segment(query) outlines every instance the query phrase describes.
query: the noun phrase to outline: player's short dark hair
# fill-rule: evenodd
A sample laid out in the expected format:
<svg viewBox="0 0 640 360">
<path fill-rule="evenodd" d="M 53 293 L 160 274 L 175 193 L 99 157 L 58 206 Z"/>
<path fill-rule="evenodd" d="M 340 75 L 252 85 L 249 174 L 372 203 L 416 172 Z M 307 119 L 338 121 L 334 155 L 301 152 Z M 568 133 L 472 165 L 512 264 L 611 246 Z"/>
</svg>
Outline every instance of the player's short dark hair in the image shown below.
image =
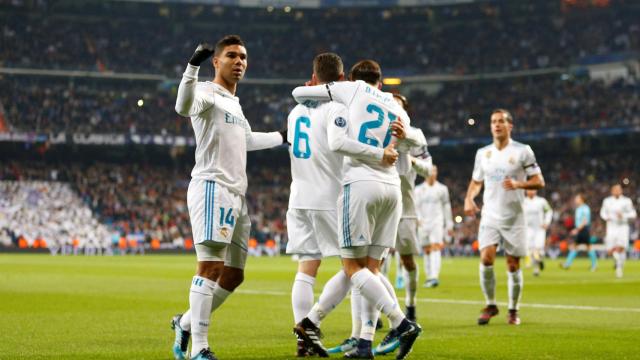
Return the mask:
<svg viewBox="0 0 640 360">
<path fill-rule="evenodd" d="M 503 108 L 497 108 L 493 110 L 491 114 L 492 115 L 496 113 L 503 113 L 509 123 L 513 124 L 513 117 L 509 111 Z"/>
<path fill-rule="evenodd" d="M 407 98 L 401 94 L 397 93 L 393 93 L 394 98 L 399 99 L 402 104 L 403 109 L 407 112 L 409 112 L 409 104 Z"/>
<path fill-rule="evenodd" d="M 219 56 L 227 46 L 235 45 L 239 45 L 244 47 L 245 45 L 243 41 L 239 35 L 226 35 L 217 42 L 216 44 L 214 56 Z"/>
<path fill-rule="evenodd" d="M 370 60 L 362 60 L 355 64 L 351 69 L 349 77 L 350 81 L 361 80 L 371 85 L 375 85 L 381 81 L 382 77 L 381 69 L 379 65 L 376 61 Z"/>
<path fill-rule="evenodd" d="M 334 82 L 340 80 L 340 75 L 344 73 L 344 68 L 342 60 L 337 54 L 333 53 L 323 53 L 316 56 L 313 61 L 313 71 L 319 81 L 325 83 Z"/>
</svg>

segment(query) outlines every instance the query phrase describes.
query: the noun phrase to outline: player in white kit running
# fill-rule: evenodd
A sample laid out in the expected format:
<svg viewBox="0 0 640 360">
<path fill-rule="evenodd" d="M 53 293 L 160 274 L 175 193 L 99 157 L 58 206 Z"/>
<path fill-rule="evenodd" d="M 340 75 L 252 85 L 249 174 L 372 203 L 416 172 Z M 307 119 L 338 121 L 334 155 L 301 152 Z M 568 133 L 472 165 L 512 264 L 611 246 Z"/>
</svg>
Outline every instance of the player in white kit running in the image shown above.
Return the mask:
<svg viewBox="0 0 640 360">
<path fill-rule="evenodd" d="M 313 287 L 321 260 L 325 257 L 340 255 L 336 207 L 339 194 L 341 190 L 343 157 L 340 153 L 332 151 L 329 146 L 327 133 L 329 125 L 337 119 L 346 119 L 347 111 L 344 105 L 334 102 L 322 102 L 313 106 L 297 105 L 288 116 L 289 141 L 291 145 L 289 149 L 291 164 L 292 179 L 287 218 L 288 240 L 286 253 L 298 255 L 298 269 L 292 289 L 292 305 L 295 324 L 301 322 L 308 314 L 314 303 Z M 338 55 L 331 53 L 317 55 L 313 62 L 313 73 L 309 86 L 344 80 L 343 63 Z M 304 357 L 312 354 L 302 340 L 298 338 L 297 357 Z M 330 280 L 329 284 L 347 277 L 341 269 L 337 278 Z"/>
<path fill-rule="evenodd" d="M 407 172 L 409 165 L 408 155 L 398 156 L 392 136 L 398 137 L 398 147 L 415 145 L 415 139 L 407 136 L 405 129 L 410 123 L 408 115 L 394 100 L 392 94 L 381 92 L 381 72 L 378 64 L 370 59 L 356 63 L 350 72 L 350 82 L 340 82 L 318 86 L 296 88 L 292 93 L 298 103 L 311 104 L 320 101 L 335 101 L 348 106 L 348 119 L 335 121 L 329 132 L 331 148 L 350 154 L 345 160 L 343 190 L 338 203 L 339 226 L 343 267 L 353 287 L 362 297 L 362 327 L 357 347 L 344 355 L 348 358 L 372 358 L 372 342 L 379 310 L 385 313 L 390 319 L 397 334 L 396 338 L 400 343 L 397 358 L 402 359 L 407 356 L 421 331 L 418 325 L 408 320 L 399 308 L 393 288 L 389 282 L 378 273 L 380 262 L 390 248 L 394 247 L 398 224 L 401 214 L 401 198 L 399 173 L 393 165 L 398 158 L 401 172 Z M 320 340 L 318 326 L 306 318 L 296 326 L 296 333 L 318 352 L 327 354 Z M 347 150 L 344 145 L 353 143 L 366 146 L 362 149 Z M 332 309 L 323 307 L 321 319 Z"/>
<path fill-rule="evenodd" d="M 192 338 L 191 359 L 217 359 L 209 347 L 207 336 L 211 315 L 242 282 L 247 254 L 247 244 L 251 227 L 245 196 L 247 186 L 246 163 L 247 151 L 269 148 L 282 144 L 286 139 L 286 132 L 256 133 L 252 131 L 235 94 L 238 82 L 243 78 L 247 65 L 247 52 L 242 40 L 237 35 L 229 35 L 221 39 L 216 45 L 200 44 L 188 64 L 179 87 L 175 108 L 178 114 L 190 117 L 196 140 L 195 163 L 187 195 L 187 201 L 198 262 L 197 273 L 192 280 L 189 298 L 190 307 L 188 311 L 173 318 L 172 325 L 175 331 L 175 341 L 172 349 L 175 359 L 185 359 L 190 335 Z M 214 81 L 198 82 L 199 65 L 211 56 L 215 74 Z"/>
<path fill-rule="evenodd" d="M 623 195 L 622 185 L 617 184 L 612 186 L 611 191 L 611 195 L 603 200 L 602 206 L 600 212 L 600 216 L 606 223 L 606 230 L 605 243 L 608 253 L 612 255 L 615 261 L 616 276 L 620 279 L 623 275 L 623 269 L 630 238 L 630 228 L 629 221 L 634 220 L 637 215 L 636 209 L 634 207 L 631 199 Z"/>
<path fill-rule="evenodd" d="M 439 276 L 441 268 L 441 252 L 443 247 L 445 235 L 452 236 L 453 232 L 453 227 L 452 212 L 449 191 L 445 185 L 437 181 L 438 168 L 434 165 L 430 176 L 421 184 L 416 187 L 415 193 L 419 219 L 419 234 L 424 252 L 424 268 L 427 279 L 424 286 L 428 288 L 436 288 L 439 284 Z"/>
<path fill-rule="evenodd" d="M 526 190 L 526 196 L 523 203 L 525 215 L 527 244 L 528 248 L 528 253 L 532 260 L 534 271 L 534 276 L 539 276 L 540 271 L 544 269 L 544 261 L 546 242 L 546 233 L 552 221 L 553 212 L 547 200 L 537 195 L 537 190 Z"/>
<path fill-rule="evenodd" d="M 529 146 L 512 140 L 513 118 L 507 110 L 495 109 L 491 116 L 491 130 L 494 143 L 478 150 L 476 155 L 474 169 L 465 200 L 464 209 L 466 215 L 474 216 L 480 211 L 474 200 L 484 186 L 483 205 L 478 236 L 481 254 L 480 273 L 480 282 L 487 304 L 477 321 L 479 325 L 487 325 L 491 317 L 498 315 L 495 297 L 495 276 L 493 267 L 498 246 L 504 247 L 508 270 L 508 286 L 509 304 L 508 324 L 519 325 L 518 308 L 523 286 L 523 277 L 520 268 L 520 258 L 526 256 L 525 220 L 523 207 L 524 190 L 544 188 L 544 180 L 532 150 Z"/>
</svg>

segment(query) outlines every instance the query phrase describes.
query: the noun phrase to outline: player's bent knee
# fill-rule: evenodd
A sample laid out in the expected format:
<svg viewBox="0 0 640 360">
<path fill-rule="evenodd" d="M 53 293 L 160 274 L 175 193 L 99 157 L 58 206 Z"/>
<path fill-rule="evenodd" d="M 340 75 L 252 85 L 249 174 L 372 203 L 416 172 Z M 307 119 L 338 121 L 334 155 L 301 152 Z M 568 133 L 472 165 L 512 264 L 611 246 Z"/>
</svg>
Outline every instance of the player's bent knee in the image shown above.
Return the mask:
<svg viewBox="0 0 640 360">
<path fill-rule="evenodd" d="M 244 280 L 244 273 L 243 269 L 234 268 L 230 267 L 225 267 L 223 273 L 218 282 L 221 287 L 229 291 L 233 291 L 236 288 L 241 285 Z"/>
</svg>

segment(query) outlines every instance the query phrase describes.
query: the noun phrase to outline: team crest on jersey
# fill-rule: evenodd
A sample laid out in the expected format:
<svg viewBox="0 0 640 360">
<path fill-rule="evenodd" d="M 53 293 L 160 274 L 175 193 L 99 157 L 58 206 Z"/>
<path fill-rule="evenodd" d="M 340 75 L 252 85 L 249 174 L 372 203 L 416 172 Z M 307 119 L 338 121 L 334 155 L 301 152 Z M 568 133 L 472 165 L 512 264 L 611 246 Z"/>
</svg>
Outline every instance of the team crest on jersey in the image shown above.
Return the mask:
<svg viewBox="0 0 640 360">
<path fill-rule="evenodd" d="M 508 162 L 512 165 L 516 164 L 515 163 L 515 159 L 512 157 L 511 156 L 508 160 Z"/>
<path fill-rule="evenodd" d="M 486 152 L 485 156 L 486 158 L 490 158 L 492 154 L 490 150 Z"/>
<path fill-rule="evenodd" d="M 224 227 L 219 230 L 221 236 L 225 238 L 227 238 L 228 237 L 230 233 L 228 228 Z"/>
<path fill-rule="evenodd" d="M 342 128 L 346 126 L 346 119 L 345 119 L 342 117 L 337 117 L 334 122 L 335 122 L 335 125 Z"/>
</svg>

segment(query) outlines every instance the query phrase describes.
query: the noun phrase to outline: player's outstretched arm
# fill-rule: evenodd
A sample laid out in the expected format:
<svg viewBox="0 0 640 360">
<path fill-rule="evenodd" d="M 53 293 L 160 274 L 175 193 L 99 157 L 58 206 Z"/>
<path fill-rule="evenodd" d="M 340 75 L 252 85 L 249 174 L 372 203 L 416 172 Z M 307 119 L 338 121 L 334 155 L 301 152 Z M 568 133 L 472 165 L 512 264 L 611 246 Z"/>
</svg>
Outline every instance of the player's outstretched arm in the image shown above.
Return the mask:
<svg viewBox="0 0 640 360">
<path fill-rule="evenodd" d="M 418 174 L 426 178 L 430 176 L 433 165 L 432 161 L 432 157 L 426 153 L 426 157 L 422 157 L 418 156 L 418 157 L 411 156 L 410 160 L 413 168 Z"/>
<path fill-rule="evenodd" d="M 199 68 L 200 64 L 214 53 L 215 48 L 213 45 L 202 43 L 198 47 L 190 59 L 179 86 L 178 91 L 175 109 L 178 114 L 182 116 L 189 116 L 196 115 L 209 108 L 213 105 L 212 98 L 207 99 L 206 97 L 196 91 Z"/>
<path fill-rule="evenodd" d="M 330 150 L 337 152 L 342 155 L 347 156 L 361 160 L 371 162 L 382 162 L 386 151 L 381 148 L 362 143 L 349 137 L 348 132 L 348 127 L 347 112 L 346 108 L 342 108 L 329 116 L 331 123 L 328 124 L 327 133 L 327 139 Z"/>
<path fill-rule="evenodd" d="M 287 142 L 287 130 L 276 131 L 272 132 L 253 132 L 247 121 L 245 128 L 245 132 L 247 147 L 247 151 L 254 151 L 266 149 L 275 147 Z"/>
<path fill-rule="evenodd" d="M 465 215 L 470 216 L 475 216 L 481 209 L 476 205 L 475 200 L 482 188 L 484 182 L 477 181 L 472 179 L 469 184 L 467 192 L 464 203 L 464 211 Z"/>
</svg>

